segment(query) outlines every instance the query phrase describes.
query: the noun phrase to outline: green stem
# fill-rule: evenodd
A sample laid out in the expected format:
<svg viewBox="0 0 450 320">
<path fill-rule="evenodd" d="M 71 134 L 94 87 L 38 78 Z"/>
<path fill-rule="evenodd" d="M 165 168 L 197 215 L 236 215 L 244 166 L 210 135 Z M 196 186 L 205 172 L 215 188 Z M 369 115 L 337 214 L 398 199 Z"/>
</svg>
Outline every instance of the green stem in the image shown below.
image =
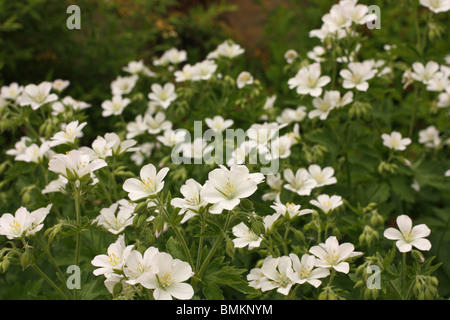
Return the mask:
<svg viewBox="0 0 450 320">
<path fill-rule="evenodd" d="M 205 212 L 200 214 L 201 231 L 200 235 L 198 251 L 197 256 L 196 266 L 196 270 L 198 270 L 200 266 L 201 262 L 202 253 L 203 249 L 203 243 L 204 239 L 203 234 L 205 230 L 205 226 L 206 227 L 204 214 L 205 214 L 209 211 L 205 211 Z"/>
<path fill-rule="evenodd" d="M 403 253 L 402 268 L 402 295 L 404 301 L 406 297 L 406 252 Z"/>
<path fill-rule="evenodd" d="M 68 299 L 59 287 L 35 264 L 31 264 L 31 265 L 36 272 L 45 280 L 46 280 L 51 287 L 65 300 L 69 300 Z"/>
<path fill-rule="evenodd" d="M 329 281 L 327 287 L 331 287 L 332 282 L 334 278 L 336 272 L 335 269 L 332 269 Z"/>
<path fill-rule="evenodd" d="M 76 220 L 78 229 L 76 235 L 76 240 L 75 257 L 75 261 L 74 265 L 79 266 L 81 243 L 81 230 L 79 229 L 81 226 L 81 222 L 80 201 L 80 190 L 75 185 L 75 195 L 74 193 L 75 202 Z M 74 294 L 75 292 L 75 298 L 77 301 L 78 297 L 78 293 L 76 289 L 75 288 Z"/>
</svg>

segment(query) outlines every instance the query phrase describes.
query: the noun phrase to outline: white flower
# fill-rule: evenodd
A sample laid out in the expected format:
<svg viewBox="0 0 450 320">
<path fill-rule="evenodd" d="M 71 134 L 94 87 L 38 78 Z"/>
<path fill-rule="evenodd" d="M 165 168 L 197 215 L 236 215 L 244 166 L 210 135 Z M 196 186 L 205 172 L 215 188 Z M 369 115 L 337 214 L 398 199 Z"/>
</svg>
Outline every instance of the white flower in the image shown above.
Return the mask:
<svg viewBox="0 0 450 320">
<path fill-rule="evenodd" d="M 166 109 L 169 107 L 172 102 L 176 100 L 177 96 L 175 92 L 175 88 L 174 84 L 170 83 L 166 83 L 163 87 L 159 84 L 156 83 L 151 86 L 152 92 L 148 94 L 148 98 L 152 101 L 154 101 L 163 108 Z"/>
<path fill-rule="evenodd" d="M 246 71 L 242 71 L 238 76 L 236 81 L 238 89 L 242 89 L 244 86 L 252 84 L 254 82 L 254 78 L 253 77 L 249 72 Z"/>
<path fill-rule="evenodd" d="M 144 272 L 136 281 L 146 288 L 154 290 L 153 297 L 157 300 L 172 300 L 172 298 L 183 300 L 191 299 L 193 297 L 194 293 L 192 286 L 183 282 L 191 278 L 193 274 L 191 266 L 186 262 L 177 259 L 173 259 L 171 255 L 162 252 L 155 255 L 153 260 L 156 272 Z"/>
<path fill-rule="evenodd" d="M 201 193 L 203 199 L 209 203 L 215 204 L 210 208 L 210 212 L 214 214 L 222 213 L 223 209 L 230 210 L 234 209 L 240 202 L 240 199 L 250 197 L 257 189 L 257 182 L 251 179 L 247 166 L 234 164 L 229 170 L 225 167 L 221 165 L 219 169 L 211 171 Z"/>
<path fill-rule="evenodd" d="M 201 80 L 205 81 L 210 79 L 217 69 L 218 68 L 217 64 L 213 61 L 209 60 L 205 60 L 195 64 L 193 67 L 193 73 L 192 80 L 195 81 L 201 81 Z"/>
<path fill-rule="evenodd" d="M 111 146 L 113 155 L 121 155 L 126 152 L 133 152 L 137 150 L 137 148 L 131 148 L 136 145 L 137 141 L 133 140 L 134 139 L 121 140 L 119 136 L 115 133 L 114 132 L 112 133 L 106 133 L 105 135 L 105 139 L 107 142 L 108 146 Z"/>
<path fill-rule="evenodd" d="M 249 281 L 249 286 L 254 288 L 257 289 L 261 289 L 261 280 L 265 278 L 264 274 L 261 269 L 262 268 L 253 268 L 247 276 L 247 280 Z"/>
<path fill-rule="evenodd" d="M 174 64 L 178 64 L 187 60 L 187 52 L 183 50 L 179 50 L 176 48 L 171 48 L 163 53 L 163 54 L 160 58 L 153 61 L 153 64 L 156 66 L 165 65 L 169 63 Z"/>
<path fill-rule="evenodd" d="M 284 109 L 283 110 L 280 116 L 276 118 L 276 121 L 281 124 L 285 124 L 285 123 L 289 124 L 293 122 L 299 122 L 303 121 L 307 114 L 306 111 L 306 107 L 304 106 L 299 106 L 296 110 L 288 108 Z"/>
<path fill-rule="evenodd" d="M 67 186 L 68 181 L 66 178 L 61 175 L 59 175 L 57 179 L 50 182 L 49 183 L 42 191 L 42 194 L 54 193 L 55 192 L 67 193 L 65 190 L 66 184 Z"/>
<path fill-rule="evenodd" d="M 412 67 L 413 71 L 410 75 L 412 79 L 421 82 L 426 85 L 434 78 L 440 67 L 439 64 L 433 61 L 429 61 L 425 67 L 422 63 L 418 62 L 413 63 Z"/>
<path fill-rule="evenodd" d="M 12 83 L 8 86 L 3 86 L 1 89 L 0 97 L 4 99 L 8 99 L 14 101 L 19 97 L 22 92 L 24 88 L 16 83 Z"/>
<path fill-rule="evenodd" d="M 59 92 L 61 92 L 65 89 L 70 85 L 70 81 L 67 80 L 57 79 L 53 81 L 52 85 L 53 89 Z"/>
<path fill-rule="evenodd" d="M 128 197 L 133 201 L 139 200 L 145 198 L 155 195 L 161 191 L 164 186 L 164 182 L 163 180 L 167 174 L 169 170 L 168 168 L 163 168 L 157 173 L 154 164 L 148 164 L 141 168 L 140 173 L 140 180 L 135 178 L 130 178 L 125 181 L 123 185 L 123 189 L 128 192 Z"/>
<path fill-rule="evenodd" d="M 281 215 L 282 214 L 275 212 L 277 213 L 271 214 L 273 215 L 268 215 L 263 218 L 263 223 L 265 228 L 265 232 L 267 233 L 272 231 L 274 223 L 276 222 Z"/>
<path fill-rule="evenodd" d="M 334 32 L 340 29 L 344 29 L 350 27 L 352 23 L 352 21 L 348 16 L 348 10 L 346 6 L 337 5 L 333 5 L 329 13 L 325 14 L 322 18 L 322 20 L 327 27 L 328 27 L 331 32 Z"/>
<path fill-rule="evenodd" d="M 183 82 L 193 80 L 196 74 L 197 70 L 197 68 L 190 65 L 191 64 L 188 64 L 184 65 L 182 70 L 179 70 L 174 73 L 176 83 L 177 82 Z"/>
<path fill-rule="evenodd" d="M 126 130 L 127 128 L 127 133 L 126 137 L 127 139 L 131 139 L 144 133 L 149 129 L 148 124 L 149 119 L 149 115 L 145 115 L 144 118 L 142 115 L 138 115 L 135 119 L 135 121 L 133 122 L 129 122 L 127 125 Z"/>
<path fill-rule="evenodd" d="M 235 43 L 231 41 L 225 41 L 217 47 L 216 52 L 218 56 L 226 57 L 232 59 L 244 53 L 244 49 L 238 44 Z"/>
<path fill-rule="evenodd" d="M 162 131 L 168 130 L 172 128 L 172 123 L 167 120 L 166 122 L 166 117 L 164 113 L 163 112 L 159 112 L 155 114 L 157 115 L 152 116 L 147 114 L 144 118 L 145 122 L 146 120 L 147 132 L 150 134 L 158 134 Z"/>
<path fill-rule="evenodd" d="M 290 49 L 285 52 L 284 57 L 286 61 L 288 64 L 292 64 L 294 60 L 298 57 L 298 55 L 297 51 L 293 50 L 294 49 Z"/>
<path fill-rule="evenodd" d="M 391 149 L 402 151 L 405 150 L 407 145 L 411 144 L 411 139 L 407 138 L 402 138 L 401 134 L 395 131 L 390 134 L 390 135 L 386 134 L 382 134 L 383 144 L 385 146 Z"/>
<path fill-rule="evenodd" d="M 312 247 L 309 251 L 317 257 L 316 266 L 322 268 L 332 268 L 337 271 L 347 274 L 349 271 L 349 263 L 344 261 L 350 258 L 361 255 L 363 253 L 354 251 L 354 245 L 350 243 L 344 243 L 340 245 L 336 237 L 332 236 L 325 241 L 327 242 Z"/>
<path fill-rule="evenodd" d="M 130 61 L 127 66 L 122 68 L 122 70 L 129 73 L 133 75 L 142 74 L 143 74 L 149 77 L 153 77 L 157 75 L 156 74 L 150 70 L 144 65 L 143 60 L 138 60 L 140 61 Z"/>
<path fill-rule="evenodd" d="M 90 175 L 95 171 L 108 165 L 104 160 L 100 159 L 92 159 L 90 155 L 78 150 L 73 150 L 66 154 L 57 154 L 52 157 L 49 162 L 49 170 L 53 172 L 57 173 L 65 177 L 70 181 L 78 180 Z"/>
<path fill-rule="evenodd" d="M 348 64 L 348 69 L 340 70 L 340 76 L 344 79 L 343 83 L 343 87 L 347 89 L 355 88 L 360 91 L 366 91 L 369 87 L 369 83 L 366 81 L 373 78 L 377 72 L 376 69 L 372 69 L 372 65 L 370 63 L 358 62 L 352 62 Z"/>
<path fill-rule="evenodd" d="M 70 144 L 75 144 L 75 139 L 83 136 L 82 131 L 82 129 L 87 125 L 87 121 L 80 124 L 78 120 L 76 120 L 64 126 L 63 131 L 61 131 L 55 134 L 51 139 L 50 145 L 53 147 L 58 145 L 72 143 Z"/>
<path fill-rule="evenodd" d="M 170 204 L 174 207 L 183 209 L 178 214 L 186 214 L 182 221 L 183 223 L 198 213 L 198 211 L 207 206 L 207 202 L 203 198 L 201 193 L 203 188 L 203 186 L 193 179 L 188 179 L 184 185 L 180 189 L 180 191 L 185 198 L 173 198 Z"/>
<path fill-rule="evenodd" d="M 136 151 L 132 154 L 130 158 L 137 166 L 141 166 L 144 162 L 144 161 L 150 157 L 155 146 L 155 144 L 153 143 L 148 142 L 142 144 L 138 146 Z"/>
<path fill-rule="evenodd" d="M 420 0 L 420 4 L 426 7 L 435 13 L 445 12 L 449 10 L 450 10 L 450 0 Z"/>
<path fill-rule="evenodd" d="M 317 200 L 311 200 L 310 203 L 315 206 L 319 208 L 326 214 L 327 214 L 331 211 L 335 210 L 335 209 L 343 204 L 342 197 L 334 195 L 330 197 L 330 196 L 323 194 L 318 196 Z"/>
<path fill-rule="evenodd" d="M 393 228 L 389 228 L 385 230 L 384 235 L 387 239 L 392 240 L 397 240 L 396 245 L 400 252 L 407 252 L 411 251 L 413 246 L 422 251 L 427 251 L 431 249 L 431 244 L 429 240 L 425 239 L 429 235 L 431 231 L 425 224 L 421 224 L 414 227 L 412 227 L 412 219 L 405 215 L 399 215 L 396 220 L 399 230 Z"/>
<path fill-rule="evenodd" d="M 315 188 L 317 184 L 315 180 L 311 178 L 307 170 L 302 168 L 297 170 L 295 176 L 294 175 L 293 170 L 289 168 L 284 170 L 284 178 L 288 183 L 284 185 L 285 189 L 295 192 L 299 195 L 303 196 L 306 195 L 310 195 L 311 191 Z"/>
<path fill-rule="evenodd" d="M 307 53 L 308 58 L 309 58 L 314 61 L 319 63 L 324 61 L 327 60 L 323 57 L 322 57 L 326 52 L 326 50 L 321 46 L 315 46 L 312 50 Z"/>
<path fill-rule="evenodd" d="M 124 273 L 127 278 L 126 283 L 133 285 L 137 284 L 139 277 L 143 274 L 147 272 L 157 273 L 158 271 L 157 267 L 155 264 L 155 257 L 159 254 L 159 250 L 154 247 L 150 247 L 144 252 L 143 256 L 139 251 L 135 250 L 131 251 L 126 260 L 126 262 L 123 268 Z"/>
<path fill-rule="evenodd" d="M 292 267 L 294 272 L 293 276 L 293 280 L 295 283 L 302 284 L 306 282 L 310 284 L 316 288 L 320 286 L 322 282 L 318 279 L 327 277 L 330 273 L 329 269 L 325 268 L 315 268 L 316 264 L 316 259 L 313 255 L 304 254 L 300 260 L 298 256 L 294 254 L 289 255 L 292 261 Z"/>
<path fill-rule="evenodd" d="M 103 102 L 101 106 L 103 109 L 102 116 L 104 117 L 108 117 L 112 115 L 121 115 L 124 109 L 128 106 L 131 101 L 130 99 L 126 98 L 124 98 L 120 95 L 114 95 L 112 99 L 113 100 L 107 100 Z"/>
<path fill-rule="evenodd" d="M 234 244 L 235 248 L 242 248 L 248 246 L 248 249 L 251 250 L 260 246 L 262 239 L 263 238 L 257 235 L 251 230 L 242 222 L 232 228 L 232 232 L 233 234 L 236 238 L 232 240 Z"/>
<path fill-rule="evenodd" d="M 14 217 L 12 214 L 8 213 L 3 214 L 0 218 L 0 235 L 5 235 L 9 239 L 19 239 L 25 236 L 32 236 L 43 228 L 43 222 L 46 217 L 52 208 L 52 203 L 46 207 L 38 209 L 30 213 L 25 207 L 21 207 L 16 211 Z"/>
<path fill-rule="evenodd" d="M 334 169 L 331 167 L 327 167 L 322 169 L 317 165 L 310 165 L 308 169 L 308 171 L 310 175 L 317 183 L 316 187 L 320 187 L 337 183 L 337 179 L 333 176 L 334 174 Z"/>
<path fill-rule="evenodd" d="M 122 271 L 124 265 L 127 260 L 128 256 L 133 249 L 134 245 L 125 246 L 125 242 L 124 235 L 120 235 L 116 241 L 108 247 L 107 251 L 107 255 L 99 255 L 95 256 L 91 263 L 93 265 L 98 268 L 93 271 L 94 276 L 104 275 L 107 277 L 115 274 L 115 270 Z"/>
<path fill-rule="evenodd" d="M 99 225 L 104 227 L 113 234 L 118 234 L 124 230 L 128 226 L 132 224 L 134 216 L 129 210 L 118 210 L 119 206 L 119 203 L 114 203 L 108 208 L 104 208 L 100 210 L 100 215 L 96 218 L 95 218 L 93 222 Z"/>
<path fill-rule="evenodd" d="M 332 111 L 335 107 L 336 109 L 337 101 L 335 95 L 330 91 L 326 91 L 323 99 L 319 97 L 314 98 L 313 101 L 313 105 L 315 109 L 309 112 L 308 115 L 309 118 L 312 119 L 319 117 L 320 120 L 326 120 L 331 110 Z"/>
<path fill-rule="evenodd" d="M 450 177 L 450 170 L 447 170 L 445 173 L 445 177 Z"/>
<path fill-rule="evenodd" d="M 292 268 L 292 260 L 286 256 L 282 256 L 284 257 L 266 259 L 262 265 L 261 270 L 265 277 L 260 280 L 260 287 L 263 292 L 275 289 L 280 293 L 284 295 L 288 294 L 291 288 L 294 283 L 293 278 L 294 272 Z"/>
<path fill-rule="evenodd" d="M 234 122 L 233 120 L 225 120 L 223 117 L 219 116 L 215 116 L 211 119 L 212 118 L 205 118 L 205 122 L 209 128 L 213 130 L 218 132 L 222 132 L 232 126 Z"/>
<path fill-rule="evenodd" d="M 267 98 L 263 107 L 264 110 L 268 110 L 273 108 L 274 106 L 275 100 L 276 102 L 277 96 L 275 95 L 274 95 L 267 97 Z"/>
<path fill-rule="evenodd" d="M 446 88 L 445 92 L 440 93 L 438 97 L 438 100 L 437 107 L 441 108 L 445 108 L 450 107 L 450 85 Z"/>
<path fill-rule="evenodd" d="M 287 158 L 291 155 L 291 151 L 290 150 L 293 143 L 294 142 L 290 134 L 286 134 L 273 140 L 270 146 L 271 150 L 270 153 L 271 159 L 279 159 L 277 158 L 283 159 Z"/>
<path fill-rule="evenodd" d="M 295 77 L 289 79 L 288 84 L 290 89 L 296 88 L 296 92 L 301 95 L 309 94 L 314 97 L 320 96 L 322 92 L 322 87 L 328 84 L 332 79 L 328 76 L 321 76 L 321 67 L 319 63 L 314 63 L 310 65 L 299 70 Z"/>
<path fill-rule="evenodd" d="M 280 173 L 275 174 L 277 175 L 267 175 L 267 183 L 271 189 L 271 192 L 267 193 L 262 196 L 262 200 L 265 201 L 270 201 L 275 200 L 276 202 L 280 202 L 279 199 L 280 194 L 283 186 L 283 181 L 282 181 Z"/>
<path fill-rule="evenodd" d="M 312 211 L 314 210 L 306 209 L 300 210 L 301 206 L 302 205 L 296 205 L 293 203 L 286 203 L 286 205 L 283 204 L 278 202 L 274 202 L 274 205 L 271 205 L 271 209 L 272 207 L 276 212 L 278 214 L 285 216 L 288 220 L 298 216 L 300 216 L 314 212 Z"/>
<path fill-rule="evenodd" d="M 173 147 L 185 141 L 187 135 L 187 131 L 183 130 L 175 130 L 169 129 L 165 131 L 164 130 L 163 136 L 158 136 L 157 139 L 160 142 L 164 145 L 168 147 Z"/>
<path fill-rule="evenodd" d="M 34 143 L 27 147 L 20 153 L 16 155 L 15 160 L 18 161 L 31 162 L 38 163 L 42 162 L 43 159 L 47 157 L 51 157 L 53 154 L 52 150 L 50 150 L 50 142 L 41 139 L 41 144 L 39 147 L 38 145 Z"/>
<path fill-rule="evenodd" d="M 439 132 L 436 128 L 435 126 L 429 126 L 429 127 L 423 130 L 419 131 L 419 143 L 423 144 L 427 147 L 433 148 L 437 148 L 441 143 L 441 139 L 439 136 Z"/>
<path fill-rule="evenodd" d="M 43 105 L 57 100 L 59 97 L 55 94 L 50 94 L 52 87 L 52 83 L 48 82 L 43 82 L 38 85 L 31 84 L 26 86 L 23 91 L 22 95 L 19 99 L 19 105 L 24 106 L 30 105 L 33 110 L 37 110 Z"/>
<path fill-rule="evenodd" d="M 133 75 L 132 76 L 124 77 L 119 76 L 110 85 L 112 94 L 115 95 L 124 95 L 130 93 L 135 86 L 139 76 Z"/>
<path fill-rule="evenodd" d="M 7 155 L 16 156 L 25 152 L 28 143 L 32 141 L 31 140 L 29 137 L 25 136 L 21 138 L 20 141 L 16 142 L 13 149 L 10 149 L 6 151 L 6 153 Z"/>
</svg>

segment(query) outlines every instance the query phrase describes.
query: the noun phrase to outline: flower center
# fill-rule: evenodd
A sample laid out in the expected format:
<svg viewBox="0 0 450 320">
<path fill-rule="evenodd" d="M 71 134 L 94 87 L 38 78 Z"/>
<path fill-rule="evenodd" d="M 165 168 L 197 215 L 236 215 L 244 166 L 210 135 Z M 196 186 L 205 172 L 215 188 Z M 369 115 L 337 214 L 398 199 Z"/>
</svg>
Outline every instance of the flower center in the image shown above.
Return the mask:
<svg viewBox="0 0 450 320">
<path fill-rule="evenodd" d="M 162 288 L 168 287 L 172 285 L 174 280 L 176 279 L 172 278 L 170 273 L 166 273 L 160 278 L 158 277 L 159 282 Z"/>
<path fill-rule="evenodd" d="M 229 182 L 226 183 L 226 184 L 222 186 L 222 191 L 221 191 L 227 198 L 231 199 L 234 195 L 236 191 L 233 184 Z"/>
<path fill-rule="evenodd" d="M 118 265 L 120 261 L 120 257 L 119 257 L 113 253 L 112 253 L 108 255 L 108 259 L 110 263 L 112 266 L 116 266 Z"/>
<path fill-rule="evenodd" d="M 14 220 L 13 222 L 9 224 L 11 228 L 11 229 L 13 232 L 17 232 L 21 229 L 21 225 L 19 224 L 17 220 Z"/>
<path fill-rule="evenodd" d="M 153 192 L 155 186 L 153 181 L 148 177 L 148 178 L 142 180 L 141 184 L 143 188 L 147 191 Z"/>
</svg>

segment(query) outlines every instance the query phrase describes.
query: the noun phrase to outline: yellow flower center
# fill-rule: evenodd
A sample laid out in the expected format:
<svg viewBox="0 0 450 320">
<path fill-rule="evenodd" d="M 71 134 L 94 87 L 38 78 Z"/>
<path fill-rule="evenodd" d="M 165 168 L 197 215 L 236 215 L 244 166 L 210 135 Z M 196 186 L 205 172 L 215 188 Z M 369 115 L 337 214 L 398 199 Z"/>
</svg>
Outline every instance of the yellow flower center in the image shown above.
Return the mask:
<svg viewBox="0 0 450 320">
<path fill-rule="evenodd" d="M 158 278 L 161 286 L 163 288 L 167 287 L 172 285 L 174 280 L 176 279 L 172 278 L 170 273 L 166 273 L 160 278 Z"/>
<path fill-rule="evenodd" d="M 147 191 L 153 192 L 151 191 L 153 191 L 155 186 L 153 181 L 149 178 L 145 178 L 147 179 L 143 179 L 141 183 L 142 187 Z"/>
<path fill-rule="evenodd" d="M 113 253 L 112 253 L 108 255 L 108 259 L 111 265 L 115 266 L 119 264 L 120 260 L 120 257 L 119 257 Z"/>
<path fill-rule="evenodd" d="M 11 228 L 11 229 L 13 232 L 17 232 L 21 229 L 21 225 L 19 224 L 17 220 L 14 220 L 13 222 L 9 224 Z"/>
<path fill-rule="evenodd" d="M 227 197 L 231 199 L 234 195 L 236 191 L 237 190 L 233 187 L 235 186 L 229 182 L 226 183 L 226 184 L 222 186 L 222 193 Z"/>
</svg>

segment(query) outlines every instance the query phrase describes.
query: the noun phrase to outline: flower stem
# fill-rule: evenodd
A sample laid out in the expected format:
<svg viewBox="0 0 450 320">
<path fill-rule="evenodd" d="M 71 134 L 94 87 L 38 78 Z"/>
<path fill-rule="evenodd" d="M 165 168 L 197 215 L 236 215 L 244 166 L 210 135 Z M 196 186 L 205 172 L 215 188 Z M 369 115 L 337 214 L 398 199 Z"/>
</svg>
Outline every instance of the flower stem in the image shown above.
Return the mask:
<svg viewBox="0 0 450 320">
<path fill-rule="evenodd" d="M 79 188 L 75 186 L 74 199 L 75 197 L 75 205 L 76 217 L 77 227 L 80 228 L 81 224 L 80 200 L 80 192 Z M 76 235 L 76 240 L 75 257 L 75 261 L 74 265 L 79 266 L 80 255 L 81 235 L 81 230 L 78 229 Z M 74 294 L 75 292 L 75 298 L 77 301 L 78 297 L 78 293 L 76 289 L 75 288 Z"/>
<path fill-rule="evenodd" d="M 33 263 L 31 265 L 36 272 L 45 280 L 46 280 L 51 287 L 65 300 L 69 300 L 68 299 L 58 286 L 41 270 L 38 266 Z"/>
<path fill-rule="evenodd" d="M 403 300 L 407 299 L 406 298 L 406 252 L 403 253 L 402 268 L 402 292 Z"/>
</svg>

